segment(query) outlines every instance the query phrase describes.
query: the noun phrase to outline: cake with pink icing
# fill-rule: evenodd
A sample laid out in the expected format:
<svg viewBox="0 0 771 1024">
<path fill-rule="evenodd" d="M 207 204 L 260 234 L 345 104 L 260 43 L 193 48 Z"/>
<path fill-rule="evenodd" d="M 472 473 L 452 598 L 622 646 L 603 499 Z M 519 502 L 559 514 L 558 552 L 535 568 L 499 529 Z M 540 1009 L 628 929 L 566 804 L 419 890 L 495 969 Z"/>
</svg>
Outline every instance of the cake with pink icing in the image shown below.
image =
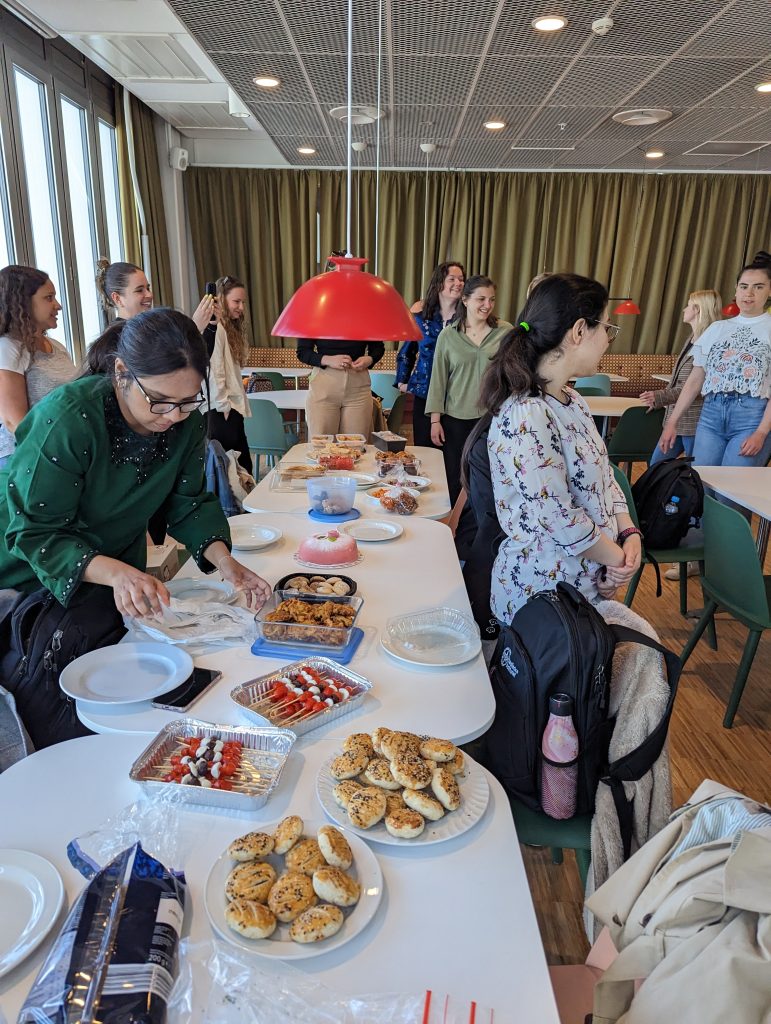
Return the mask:
<svg viewBox="0 0 771 1024">
<path fill-rule="evenodd" d="M 339 566 L 353 564 L 358 560 L 358 547 L 354 538 L 333 529 L 325 533 L 316 534 L 303 540 L 298 548 L 297 557 L 302 561 L 318 566 Z"/>
</svg>

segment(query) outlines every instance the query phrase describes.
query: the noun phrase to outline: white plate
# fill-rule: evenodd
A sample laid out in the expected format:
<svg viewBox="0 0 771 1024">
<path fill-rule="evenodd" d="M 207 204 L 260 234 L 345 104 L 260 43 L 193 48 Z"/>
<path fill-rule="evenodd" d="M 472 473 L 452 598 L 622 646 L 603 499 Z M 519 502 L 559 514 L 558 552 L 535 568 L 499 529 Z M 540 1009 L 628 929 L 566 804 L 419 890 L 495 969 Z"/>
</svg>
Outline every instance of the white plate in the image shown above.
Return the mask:
<svg viewBox="0 0 771 1024">
<path fill-rule="evenodd" d="M 351 471 L 340 471 L 341 473 L 356 481 L 356 488 L 363 489 L 371 487 L 377 484 L 377 478 L 373 475 Z"/>
<path fill-rule="evenodd" d="M 173 579 L 165 584 L 171 596 L 180 600 L 195 601 L 199 603 L 214 602 L 227 603 L 234 599 L 236 592 L 232 584 L 226 581 L 221 581 L 205 578 L 191 578 Z"/>
<path fill-rule="evenodd" d="M 448 841 L 472 828 L 483 816 L 489 800 L 489 786 L 483 770 L 475 761 L 464 754 L 466 777 L 456 776 L 461 792 L 461 804 L 457 811 L 446 812 L 443 818 L 435 822 L 426 820 L 424 831 L 415 839 L 404 839 L 392 836 L 382 821 L 368 830 L 357 828 L 351 824 L 346 811 L 334 801 L 333 790 L 338 781 L 331 774 L 329 768 L 334 757 L 327 760 L 318 775 L 316 786 L 317 797 L 326 814 L 337 825 L 344 827 L 369 841 L 390 845 L 403 846 L 431 845 Z"/>
<path fill-rule="evenodd" d="M 302 560 L 296 553 L 293 557 L 294 561 L 301 566 L 322 571 L 343 569 L 351 567 L 361 561 L 362 557 L 361 552 L 354 561 L 346 563 L 332 564 L 322 564 L 312 563 Z"/>
<path fill-rule="evenodd" d="M 64 888 L 60 875 L 50 862 L 36 854 L 20 850 L 0 849 L 0 903 L 2 922 L 0 930 L 0 978 L 7 973 L 35 949 L 55 924 L 64 900 Z"/>
<path fill-rule="evenodd" d="M 428 488 L 431 484 L 431 479 L 420 476 L 408 476 L 406 484 L 392 485 L 387 483 L 388 477 L 380 479 L 375 482 L 382 486 L 399 486 L 413 489 L 418 491 L 422 491 Z"/>
<path fill-rule="evenodd" d="M 402 525 L 397 522 L 388 522 L 365 519 L 361 519 L 354 521 L 341 524 L 340 530 L 353 537 L 358 542 L 375 542 L 392 540 L 403 534 L 404 530 Z"/>
<path fill-rule="evenodd" d="M 444 668 L 462 664 L 477 656 L 481 649 L 481 641 L 478 626 L 470 616 L 450 607 L 441 607 L 395 617 L 387 621 L 381 636 L 381 644 L 388 654 L 407 664 L 433 668 L 437 667 Z"/>
<path fill-rule="evenodd" d="M 298 960 L 320 956 L 347 943 L 366 927 L 374 915 L 381 901 L 383 890 L 383 876 L 376 857 L 366 844 L 348 828 L 342 827 L 353 853 L 353 865 L 349 873 L 361 884 L 361 898 L 352 909 L 343 909 L 345 919 L 339 931 L 332 938 L 309 944 L 297 944 L 289 938 L 289 924 L 279 923 L 271 938 L 251 940 L 230 929 L 225 918 L 225 882 L 232 868 L 236 866 L 225 851 L 213 865 L 206 882 L 204 900 L 208 917 L 215 931 L 234 946 L 258 956 L 283 960 Z M 305 821 L 304 836 L 313 837 L 324 821 Z M 280 875 L 284 867 L 284 857 L 272 853 L 267 859 Z M 271 834 L 277 825 L 260 824 L 254 827 Z"/>
<path fill-rule="evenodd" d="M 188 678 L 193 673 L 193 661 L 189 654 L 180 648 L 169 644 L 154 642 L 122 643 L 88 652 L 71 663 L 60 674 L 60 689 L 73 698 L 104 704 L 129 704 L 151 699 L 170 690 Z"/>
<path fill-rule="evenodd" d="M 250 551 L 264 548 L 272 544 L 282 537 L 282 531 L 276 528 L 247 524 L 232 524 L 230 528 L 233 549 Z"/>
</svg>

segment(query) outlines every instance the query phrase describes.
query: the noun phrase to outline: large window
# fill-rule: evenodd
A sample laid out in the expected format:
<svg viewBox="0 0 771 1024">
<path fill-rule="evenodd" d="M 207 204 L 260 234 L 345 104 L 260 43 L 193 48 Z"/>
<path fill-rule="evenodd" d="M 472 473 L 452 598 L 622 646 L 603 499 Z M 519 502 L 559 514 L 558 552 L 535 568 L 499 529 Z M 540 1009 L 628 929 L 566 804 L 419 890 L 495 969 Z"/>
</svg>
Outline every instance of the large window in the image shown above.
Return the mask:
<svg viewBox="0 0 771 1024">
<path fill-rule="evenodd" d="M 19 125 L 28 199 L 34 265 L 49 274 L 63 308 L 63 327 L 67 346 L 72 350 L 72 335 L 70 323 L 68 296 L 62 256 L 57 197 L 53 166 L 45 87 L 42 83 L 20 68 L 14 66 L 14 81 L 19 114 Z"/>
<path fill-rule="evenodd" d="M 0 268 L 14 262 L 14 248 L 6 179 L 5 174 L 5 163 L 1 137 L 0 140 Z"/>
<path fill-rule="evenodd" d="M 122 261 L 124 257 L 123 241 L 121 224 L 115 128 L 101 119 L 98 124 L 102 180 L 110 262 Z"/>
</svg>

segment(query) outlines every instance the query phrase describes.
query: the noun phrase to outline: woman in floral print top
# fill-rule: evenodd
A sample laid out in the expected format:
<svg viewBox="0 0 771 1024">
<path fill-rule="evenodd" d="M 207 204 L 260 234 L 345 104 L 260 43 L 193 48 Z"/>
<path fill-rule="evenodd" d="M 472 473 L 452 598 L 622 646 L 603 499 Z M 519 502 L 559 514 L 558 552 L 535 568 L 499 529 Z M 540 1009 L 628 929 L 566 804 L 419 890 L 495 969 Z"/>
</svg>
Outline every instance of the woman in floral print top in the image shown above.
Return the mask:
<svg viewBox="0 0 771 1024">
<path fill-rule="evenodd" d="M 572 274 L 554 274 L 535 287 L 512 331 L 502 342 L 482 383 L 483 406 L 494 416 L 487 439 L 497 515 L 505 534 L 491 576 L 491 609 L 501 622 L 510 623 L 516 610 L 538 591 L 554 589 L 559 581 L 569 582 L 592 601 L 610 596 L 636 573 L 641 561 L 641 539 L 629 515 L 624 496 L 615 481 L 606 450 L 583 398 L 567 385 L 570 378 L 595 373 L 601 357 L 618 328 L 606 323 L 607 290 L 597 282 Z"/>
</svg>

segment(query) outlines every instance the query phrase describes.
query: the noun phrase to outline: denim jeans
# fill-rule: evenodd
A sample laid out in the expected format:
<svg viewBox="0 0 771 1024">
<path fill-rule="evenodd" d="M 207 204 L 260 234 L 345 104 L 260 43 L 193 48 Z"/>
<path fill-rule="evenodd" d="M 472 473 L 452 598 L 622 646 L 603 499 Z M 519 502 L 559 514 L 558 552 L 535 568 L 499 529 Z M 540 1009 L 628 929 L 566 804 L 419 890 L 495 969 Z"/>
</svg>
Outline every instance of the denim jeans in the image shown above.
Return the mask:
<svg viewBox="0 0 771 1024">
<path fill-rule="evenodd" d="M 696 465 L 749 467 L 765 465 L 771 454 L 771 433 L 759 453 L 749 457 L 738 453 L 744 440 L 757 429 L 765 411 L 768 400 L 734 393 L 719 393 L 706 396 L 697 428 L 693 456 Z"/>
<path fill-rule="evenodd" d="M 670 459 L 676 458 L 682 453 L 687 457 L 691 457 L 693 454 L 695 439 L 695 435 L 676 435 L 672 448 L 666 454 L 662 451 L 658 444 L 657 444 L 650 461 L 649 466 L 652 466 L 659 462 Z"/>
</svg>

